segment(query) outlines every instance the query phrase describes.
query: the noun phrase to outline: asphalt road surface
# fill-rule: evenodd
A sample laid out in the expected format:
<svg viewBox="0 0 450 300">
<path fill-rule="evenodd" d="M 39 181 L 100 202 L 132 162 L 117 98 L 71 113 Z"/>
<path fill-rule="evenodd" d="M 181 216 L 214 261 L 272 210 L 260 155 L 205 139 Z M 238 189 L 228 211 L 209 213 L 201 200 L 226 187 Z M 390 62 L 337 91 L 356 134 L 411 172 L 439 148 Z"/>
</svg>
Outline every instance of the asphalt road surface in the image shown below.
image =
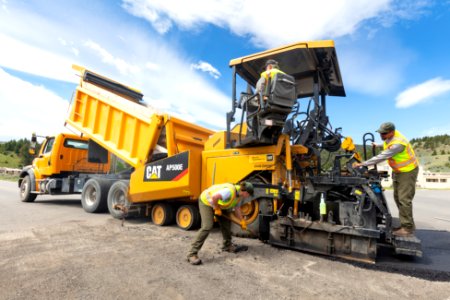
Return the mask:
<svg viewBox="0 0 450 300">
<path fill-rule="evenodd" d="M 185 260 L 185 254 L 196 231 L 182 231 L 174 226 L 158 227 L 143 219 L 125 221 L 125 226 L 107 214 L 88 214 L 82 209 L 79 196 L 39 196 L 35 203 L 23 203 L 19 201 L 17 183 L 0 181 L 0 299 L 94 299 L 214 299 L 308 299 L 450 299 L 450 191 L 428 190 L 418 190 L 414 202 L 414 210 L 418 236 L 422 241 L 423 258 L 412 259 L 388 255 L 388 251 L 381 251 L 375 265 L 359 264 L 326 257 L 272 247 L 255 240 L 235 238 L 236 242 L 249 245 L 249 251 L 237 254 L 222 253 L 218 251 L 221 241 L 220 231 L 215 230 L 208 239 L 200 254 L 204 264 L 198 267 L 191 266 Z M 392 201 L 392 192 L 387 190 L 386 194 L 393 217 L 398 213 Z"/>
</svg>

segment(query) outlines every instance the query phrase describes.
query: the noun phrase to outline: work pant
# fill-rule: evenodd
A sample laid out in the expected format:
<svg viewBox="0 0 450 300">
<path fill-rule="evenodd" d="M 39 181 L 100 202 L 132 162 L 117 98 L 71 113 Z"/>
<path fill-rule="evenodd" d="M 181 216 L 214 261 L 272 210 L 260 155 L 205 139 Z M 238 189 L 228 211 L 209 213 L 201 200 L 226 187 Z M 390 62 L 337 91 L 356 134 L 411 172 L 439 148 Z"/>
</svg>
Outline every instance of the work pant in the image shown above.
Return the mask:
<svg viewBox="0 0 450 300">
<path fill-rule="evenodd" d="M 191 249 L 188 253 L 188 257 L 198 254 L 213 227 L 214 223 L 214 211 L 212 207 L 206 205 L 199 199 L 199 210 L 201 218 L 201 227 L 191 245 Z M 231 231 L 231 221 L 225 217 L 221 216 L 217 218 L 219 222 L 223 238 L 223 248 L 230 247 L 232 238 Z M 230 217 L 226 210 L 221 212 L 228 217 Z"/>
<path fill-rule="evenodd" d="M 393 173 L 393 179 L 394 199 L 398 208 L 399 212 L 399 216 L 401 227 L 411 230 L 415 230 L 415 226 L 413 218 L 413 209 L 412 202 L 415 194 L 416 182 L 418 175 L 419 169 L 418 167 L 411 171 L 407 172 Z"/>
</svg>

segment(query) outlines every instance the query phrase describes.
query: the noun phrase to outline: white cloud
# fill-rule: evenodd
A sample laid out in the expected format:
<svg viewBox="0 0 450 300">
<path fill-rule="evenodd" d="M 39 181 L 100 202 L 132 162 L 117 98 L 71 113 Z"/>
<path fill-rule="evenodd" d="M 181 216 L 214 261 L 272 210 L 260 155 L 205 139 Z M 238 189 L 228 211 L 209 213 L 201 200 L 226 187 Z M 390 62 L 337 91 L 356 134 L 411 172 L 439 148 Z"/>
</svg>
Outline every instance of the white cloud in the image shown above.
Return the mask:
<svg viewBox="0 0 450 300">
<path fill-rule="evenodd" d="M 175 22 L 181 29 L 190 30 L 205 24 L 212 24 L 219 27 L 227 28 L 237 35 L 242 36 L 249 36 L 254 44 L 270 47 L 302 40 L 312 40 L 324 38 L 335 38 L 351 34 L 361 26 L 362 22 L 369 20 L 377 20 L 388 26 L 399 18 L 409 18 L 425 6 L 427 2 L 420 1 L 422 5 L 398 4 L 393 0 L 335 1 L 320 0 L 312 1 L 302 1 L 280 0 L 275 3 L 269 1 L 253 0 L 244 1 L 240 0 L 212 0 L 208 1 L 198 0 L 185 1 L 181 0 L 123 0 L 123 6 L 130 14 L 147 19 L 160 34 L 168 32 Z"/>
<path fill-rule="evenodd" d="M 205 72 L 209 73 L 213 78 L 218 79 L 220 78 L 221 74 L 217 69 L 213 67 L 210 63 L 202 61 L 200 61 L 196 64 L 191 64 L 191 68 Z"/>
<path fill-rule="evenodd" d="M 101 58 L 102 62 L 106 63 L 106 64 L 114 66 L 120 73 L 125 74 L 136 73 L 140 71 L 139 67 L 128 63 L 123 59 L 115 57 L 105 49 L 97 43 L 94 42 L 90 40 L 89 39 L 86 43 L 85 41 L 85 46 L 95 51 L 97 55 Z"/>
<path fill-rule="evenodd" d="M 71 82 L 77 82 L 71 69 L 72 61 L 61 55 L 52 52 L 23 42 L 7 35 L 0 33 L 0 61 L 0 66 L 53 79 Z"/>
<path fill-rule="evenodd" d="M 63 131 L 67 131 L 63 126 L 69 103 L 51 91 L 41 86 L 34 85 L 28 82 L 13 76 L 0 68 L 0 108 L 0 141 L 6 141 L 11 139 L 30 138 L 32 132 L 43 135 L 52 135 Z"/>
<path fill-rule="evenodd" d="M 425 102 L 430 101 L 434 98 L 442 95 L 450 91 L 450 80 L 445 80 L 440 77 L 436 77 L 417 85 L 410 87 L 399 94 L 396 98 L 396 107 L 401 108 L 405 108 L 409 107 Z"/>
<path fill-rule="evenodd" d="M 63 4 L 53 5 L 40 2 L 34 4 L 39 6 L 39 10 L 33 9 L 33 5 L 15 2 L 9 7 L 15 16 L 8 16 L 0 11 L 0 45 L 0 66 L 54 79 L 77 82 L 77 78 L 71 68 L 72 63 L 80 65 L 113 79 L 141 90 L 145 96 L 145 101 L 151 105 L 160 104 L 165 112 L 189 121 L 214 129 L 225 128 L 225 112 L 230 110 L 230 101 L 228 96 L 215 87 L 205 78 L 190 68 L 192 58 L 181 53 L 179 48 L 168 44 L 157 35 L 148 32 L 145 27 L 136 27 L 129 14 L 109 14 L 103 18 L 99 17 L 98 12 L 101 7 L 67 2 Z M 67 18 L 49 17 L 44 12 L 57 17 L 61 9 L 72 12 Z M 27 26 L 23 26 L 23 19 L 27 19 Z M 70 46 L 78 50 L 70 50 Z"/>
<path fill-rule="evenodd" d="M 421 136 L 434 136 L 439 135 L 450 134 L 450 124 L 445 124 L 447 125 L 444 125 L 437 127 L 428 128 L 427 130 L 423 131 Z"/>
<path fill-rule="evenodd" d="M 161 69 L 161 68 L 158 64 L 151 62 L 147 62 L 146 64 L 145 62 L 145 67 L 149 70 L 153 71 L 157 71 Z"/>
<path fill-rule="evenodd" d="M 7 4 L 8 4 L 7 0 L 2 0 L 1 5 L 2 9 L 7 13 L 9 13 L 8 7 Z"/>
</svg>

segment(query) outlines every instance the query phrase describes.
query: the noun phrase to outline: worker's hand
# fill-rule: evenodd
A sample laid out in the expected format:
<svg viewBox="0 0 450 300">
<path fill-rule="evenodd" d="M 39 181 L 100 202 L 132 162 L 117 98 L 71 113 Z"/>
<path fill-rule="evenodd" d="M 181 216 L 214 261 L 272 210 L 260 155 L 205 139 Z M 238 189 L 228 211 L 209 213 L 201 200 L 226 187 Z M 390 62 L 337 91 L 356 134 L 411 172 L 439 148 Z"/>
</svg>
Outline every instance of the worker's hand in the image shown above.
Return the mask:
<svg viewBox="0 0 450 300">
<path fill-rule="evenodd" d="M 220 208 L 215 208 L 214 211 L 214 215 L 219 216 L 223 215 L 222 214 L 222 212 Z"/>
<path fill-rule="evenodd" d="M 241 229 L 245 231 L 246 229 L 247 231 L 247 224 L 245 220 L 243 219 L 240 221 Z"/>
<path fill-rule="evenodd" d="M 355 163 L 351 166 L 354 168 L 359 168 L 363 166 L 363 164 L 361 163 Z"/>
</svg>

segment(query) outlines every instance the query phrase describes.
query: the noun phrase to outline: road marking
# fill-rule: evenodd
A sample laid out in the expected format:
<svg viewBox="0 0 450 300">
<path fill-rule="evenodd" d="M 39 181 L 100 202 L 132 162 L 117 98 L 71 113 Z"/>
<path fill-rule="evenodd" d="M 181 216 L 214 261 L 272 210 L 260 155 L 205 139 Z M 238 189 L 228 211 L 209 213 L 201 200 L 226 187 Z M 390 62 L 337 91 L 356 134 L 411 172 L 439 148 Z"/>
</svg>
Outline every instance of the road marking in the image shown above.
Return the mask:
<svg viewBox="0 0 450 300">
<path fill-rule="evenodd" d="M 450 222 L 450 219 L 446 219 L 442 218 L 434 217 L 434 219 L 445 221 Z"/>
</svg>

